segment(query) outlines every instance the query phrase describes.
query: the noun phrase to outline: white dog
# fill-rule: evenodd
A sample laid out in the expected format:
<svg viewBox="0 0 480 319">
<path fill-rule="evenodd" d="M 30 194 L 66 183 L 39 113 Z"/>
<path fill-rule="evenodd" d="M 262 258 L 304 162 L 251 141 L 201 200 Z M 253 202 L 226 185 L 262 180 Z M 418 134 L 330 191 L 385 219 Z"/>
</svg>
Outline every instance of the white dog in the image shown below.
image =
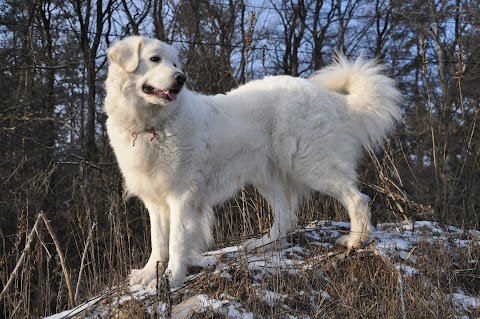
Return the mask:
<svg viewBox="0 0 480 319">
<path fill-rule="evenodd" d="M 126 183 L 128 193 L 142 199 L 150 214 L 152 252 L 144 269 L 131 271 L 130 283 L 156 286 L 157 262 L 167 266 L 172 287 L 181 284 L 185 279 L 187 268 L 211 241 L 212 207 L 234 195 L 245 184 L 254 185 L 270 204 L 274 213 L 274 221 L 269 233 L 260 238 L 247 241 L 243 247 L 248 251 L 284 238 L 297 224 L 296 210 L 300 199 L 312 189 L 336 198 L 347 209 L 351 223 L 351 232 L 337 240 L 339 244 L 349 247 L 357 247 L 368 238 L 372 230 L 368 204 L 369 198 L 357 190 L 355 169 L 363 148 L 379 144 L 401 116 L 397 105 L 400 95 L 393 81 L 382 74 L 382 68 L 372 61 L 364 61 L 360 58 L 352 63 L 340 55 L 334 64 L 318 72 L 309 79 L 281 76 L 269 77 L 246 84 L 224 95 L 206 96 L 189 91 L 184 85 L 186 78 L 175 49 L 161 41 L 139 37 L 129 37 L 114 44 L 107 52 L 110 61 L 105 105 L 108 133 Z"/>
</svg>

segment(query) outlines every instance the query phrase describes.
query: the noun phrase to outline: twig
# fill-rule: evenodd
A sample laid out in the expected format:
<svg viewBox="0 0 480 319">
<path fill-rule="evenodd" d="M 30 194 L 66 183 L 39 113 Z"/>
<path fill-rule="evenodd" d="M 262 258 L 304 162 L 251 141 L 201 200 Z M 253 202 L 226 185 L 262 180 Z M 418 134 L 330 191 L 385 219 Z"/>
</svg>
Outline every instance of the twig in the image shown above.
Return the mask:
<svg viewBox="0 0 480 319">
<path fill-rule="evenodd" d="M 97 224 L 96 221 L 92 226 L 88 235 L 87 238 L 82 256 L 81 261 L 77 283 L 75 291 L 74 299 L 75 303 L 77 303 L 77 299 L 82 275 L 83 273 L 84 263 L 86 256 L 87 250 L 93 234 L 93 230 Z"/>
<path fill-rule="evenodd" d="M 253 39 L 253 37 L 255 22 L 256 17 L 255 12 L 252 11 L 250 15 L 250 21 L 247 33 L 247 37 L 245 40 L 245 81 L 248 82 L 248 57 L 251 46 Z"/>
<path fill-rule="evenodd" d="M 48 231 L 54 242 L 56 249 L 57 252 L 59 256 L 62 269 L 65 278 L 66 284 L 68 290 L 69 302 L 70 306 L 73 307 L 74 305 L 74 297 L 71 283 L 70 276 L 66 263 L 65 258 L 63 254 L 58 240 L 48 220 L 42 215 L 44 223 Z"/>
<path fill-rule="evenodd" d="M 400 268 L 397 269 L 398 273 L 398 283 L 400 287 L 400 294 L 402 313 L 402 317 L 403 319 L 407 319 L 407 315 L 405 303 L 405 295 L 403 279 L 403 275 L 400 269 Z"/>
<path fill-rule="evenodd" d="M 267 76 L 267 72 L 265 64 L 266 58 L 266 53 L 267 47 L 268 46 L 264 45 L 262 47 L 262 63 L 264 74 L 264 76 Z"/>
<path fill-rule="evenodd" d="M 400 289 L 400 297 L 402 313 L 402 317 L 403 319 L 407 319 L 407 314 L 405 302 L 405 290 L 404 285 L 403 276 L 401 268 L 396 266 L 394 262 L 385 254 L 376 248 L 373 248 L 373 253 L 380 257 L 386 265 L 390 267 L 397 272 L 399 289 Z"/>
<path fill-rule="evenodd" d="M 25 259 L 27 252 L 29 252 L 31 244 L 33 240 L 33 238 L 37 230 L 39 222 L 43 217 L 43 213 L 39 213 L 36 220 L 34 225 L 28 237 L 27 236 L 27 241 L 20 257 L 6 284 L 5 284 L 4 288 L 0 294 L 0 299 L 1 301 L 4 297 L 7 291 L 11 285 Z"/>
</svg>

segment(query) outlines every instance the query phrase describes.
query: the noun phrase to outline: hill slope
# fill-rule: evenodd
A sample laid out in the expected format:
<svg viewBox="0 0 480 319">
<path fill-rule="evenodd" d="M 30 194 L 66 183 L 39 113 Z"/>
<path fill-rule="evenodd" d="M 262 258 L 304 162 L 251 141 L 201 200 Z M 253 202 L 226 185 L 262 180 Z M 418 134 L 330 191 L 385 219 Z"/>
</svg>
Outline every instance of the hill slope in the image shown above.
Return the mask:
<svg viewBox="0 0 480 319">
<path fill-rule="evenodd" d="M 378 225 L 372 239 L 363 249 L 348 251 L 334 246 L 334 240 L 349 229 L 349 223 L 317 221 L 295 232 L 274 251 L 247 254 L 234 246 L 206 253 L 198 265 L 191 269 L 192 274 L 184 286 L 169 293 L 165 282 L 160 281 L 158 291 L 140 286 L 130 287 L 126 284 L 108 291 L 76 308 L 47 318 L 53 319 L 64 318 L 149 318 L 260 318 L 332 318 L 337 317 L 364 318 L 480 318 L 480 231 L 466 230 L 451 226 L 443 227 L 434 222 L 424 221 L 410 223 Z"/>
</svg>

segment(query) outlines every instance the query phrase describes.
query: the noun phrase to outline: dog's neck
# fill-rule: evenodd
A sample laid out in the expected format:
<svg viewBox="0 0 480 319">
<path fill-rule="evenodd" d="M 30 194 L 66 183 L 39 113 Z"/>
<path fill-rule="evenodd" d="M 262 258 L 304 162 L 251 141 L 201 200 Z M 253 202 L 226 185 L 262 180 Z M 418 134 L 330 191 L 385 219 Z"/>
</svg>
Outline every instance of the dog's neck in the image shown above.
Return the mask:
<svg viewBox="0 0 480 319">
<path fill-rule="evenodd" d="M 156 137 L 157 139 L 157 133 L 156 133 L 154 128 L 153 127 L 149 129 L 145 129 L 143 130 L 138 132 L 134 131 L 131 135 L 132 139 L 132 145 L 135 146 L 135 143 L 138 137 L 138 134 L 144 133 L 148 133 L 151 134 L 151 138 L 150 141 L 153 141 Z"/>
<path fill-rule="evenodd" d="M 165 123 L 168 119 L 167 114 L 161 114 L 165 112 L 161 106 L 153 105 L 148 103 L 144 103 L 128 108 L 122 108 L 120 103 L 113 101 L 111 102 L 109 110 L 107 110 L 108 117 L 126 132 L 130 134 L 135 133 L 151 132 L 153 128 L 156 131 L 160 131 L 165 125 Z"/>
</svg>

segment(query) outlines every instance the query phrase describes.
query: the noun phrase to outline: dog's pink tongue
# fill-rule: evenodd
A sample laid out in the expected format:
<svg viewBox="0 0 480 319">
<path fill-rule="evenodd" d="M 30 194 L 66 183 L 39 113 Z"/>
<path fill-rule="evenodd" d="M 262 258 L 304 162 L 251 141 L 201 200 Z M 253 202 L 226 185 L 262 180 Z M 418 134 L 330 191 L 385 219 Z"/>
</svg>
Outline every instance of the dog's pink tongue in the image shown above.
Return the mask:
<svg viewBox="0 0 480 319">
<path fill-rule="evenodd" d="M 168 90 L 169 91 L 165 91 L 165 93 L 172 101 L 176 100 L 177 96 L 177 94 L 173 92 Z"/>
</svg>

